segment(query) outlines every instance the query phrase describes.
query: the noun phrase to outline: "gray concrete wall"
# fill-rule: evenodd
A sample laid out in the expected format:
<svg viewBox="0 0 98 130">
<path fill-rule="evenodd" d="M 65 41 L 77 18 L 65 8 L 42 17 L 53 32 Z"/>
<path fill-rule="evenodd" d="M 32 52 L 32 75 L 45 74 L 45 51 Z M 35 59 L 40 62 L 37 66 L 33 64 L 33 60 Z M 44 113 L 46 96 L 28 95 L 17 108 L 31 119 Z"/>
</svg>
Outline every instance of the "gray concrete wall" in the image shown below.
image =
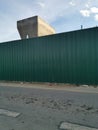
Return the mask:
<svg viewBox="0 0 98 130">
<path fill-rule="evenodd" d="M 37 18 L 35 15 L 35 17 L 21 20 L 17 22 L 17 28 L 19 32 L 21 39 L 26 39 L 28 37 L 29 38 L 36 37 L 38 34 L 37 35 L 38 31 L 36 30 L 38 30 L 37 26 L 38 28 L 37 23 Z"/>
</svg>

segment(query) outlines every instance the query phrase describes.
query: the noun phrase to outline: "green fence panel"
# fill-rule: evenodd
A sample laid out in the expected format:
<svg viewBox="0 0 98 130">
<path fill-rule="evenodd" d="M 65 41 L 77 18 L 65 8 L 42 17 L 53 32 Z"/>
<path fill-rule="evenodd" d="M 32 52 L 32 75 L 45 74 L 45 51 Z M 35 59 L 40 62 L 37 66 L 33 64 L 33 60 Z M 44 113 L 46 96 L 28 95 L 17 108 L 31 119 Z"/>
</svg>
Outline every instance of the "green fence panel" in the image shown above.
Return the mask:
<svg viewBox="0 0 98 130">
<path fill-rule="evenodd" d="M 19 81 L 41 82 L 54 82 L 61 83 L 82 84 L 98 84 L 98 28 L 96 27 L 94 28 L 86 29 L 69 32 L 63 33 L 47 36 L 22 40 L 13 41 L 0 44 L 0 80 Z"/>
</svg>

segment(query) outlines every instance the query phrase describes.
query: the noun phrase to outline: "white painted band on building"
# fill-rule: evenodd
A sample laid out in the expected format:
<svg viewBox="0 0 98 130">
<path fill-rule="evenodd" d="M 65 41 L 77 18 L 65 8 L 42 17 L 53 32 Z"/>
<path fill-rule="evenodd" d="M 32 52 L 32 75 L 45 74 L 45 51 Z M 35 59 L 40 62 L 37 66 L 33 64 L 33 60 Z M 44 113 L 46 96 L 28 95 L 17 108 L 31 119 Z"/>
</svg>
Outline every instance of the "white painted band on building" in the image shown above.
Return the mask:
<svg viewBox="0 0 98 130">
<path fill-rule="evenodd" d="M 4 109 L 0 109 L 0 115 L 6 115 L 4 116 L 14 117 L 14 118 L 20 115 L 20 113 L 15 112 L 6 110 Z"/>
<path fill-rule="evenodd" d="M 66 122 L 62 122 L 59 128 L 62 130 L 98 130 L 98 129 L 94 128 L 92 128 L 80 125 L 76 124 L 74 124 Z"/>
</svg>

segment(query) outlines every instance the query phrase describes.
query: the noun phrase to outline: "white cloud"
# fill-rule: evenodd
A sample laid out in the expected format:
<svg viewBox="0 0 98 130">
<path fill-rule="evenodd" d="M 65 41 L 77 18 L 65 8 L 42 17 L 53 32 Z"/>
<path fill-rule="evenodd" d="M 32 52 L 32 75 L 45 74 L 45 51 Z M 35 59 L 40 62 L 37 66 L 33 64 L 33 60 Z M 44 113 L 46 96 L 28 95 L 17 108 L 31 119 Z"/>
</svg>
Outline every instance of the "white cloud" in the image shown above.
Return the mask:
<svg viewBox="0 0 98 130">
<path fill-rule="evenodd" d="M 68 3 L 72 6 L 75 6 L 76 5 L 75 2 L 71 1 Z"/>
<path fill-rule="evenodd" d="M 85 4 L 85 7 L 88 8 L 89 8 L 89 4 Z"/>
<path fill-rule="evenodd" d="M 82 16 L 87 17 L 94 16 L 94 18 L 97 22 L 98 20 L 98 8 L 96 7 L 91 7 L 91 8 L 80 10 L 80 14 L 81 12 Z M 96 15 L 95 16 L 95 14 L 96 14 Z"/>
<path fill-rule="evenodd" d="M 98 8 L 96 7 L 91 7 L 90 11 L 91 9 L 91 13 L 98 13 Z"/>
<path fill-rule="evenodd" d="M 95 18 L 96 21 L 98 21 L 98 14 L 96 14 L 94 18 Z"/>
<path fill-rule="evenodd" d="M 88 10 L 80 10 L 80 13 L 85 17 L 90 17 L 90 11 Z"/>
<path fill-rule="evenodd" d="M 38 2 L 38 6 L 39 4 L 41 8 L 42 6 L 42 8 L 45 7 L 45 4 L 41 2 Z"/>
</svg>

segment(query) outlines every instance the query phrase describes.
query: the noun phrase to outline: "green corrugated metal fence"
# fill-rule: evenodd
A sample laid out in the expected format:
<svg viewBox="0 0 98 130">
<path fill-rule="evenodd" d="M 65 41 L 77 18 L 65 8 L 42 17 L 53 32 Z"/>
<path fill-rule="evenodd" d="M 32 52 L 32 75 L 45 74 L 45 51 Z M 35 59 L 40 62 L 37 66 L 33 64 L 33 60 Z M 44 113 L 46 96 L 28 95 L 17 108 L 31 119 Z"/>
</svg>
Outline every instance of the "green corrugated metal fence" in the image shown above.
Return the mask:
<svg viewBox="0 0 98 130">
<path fill-rule="evenodd" d="M 0 44 L 0 80 L 21 81 L 25 81 L 46 82 L 57 82 L 61 83 L 90 84 L 98 84 L 98 28 L 96 27 L 94 28 L 86 29 L 82 30 L 69 32 L 65 33 L 57 34 L 49 36 L 42 37 L 23 40 L 9 42 L 3 43 Z"/>
</svg>

